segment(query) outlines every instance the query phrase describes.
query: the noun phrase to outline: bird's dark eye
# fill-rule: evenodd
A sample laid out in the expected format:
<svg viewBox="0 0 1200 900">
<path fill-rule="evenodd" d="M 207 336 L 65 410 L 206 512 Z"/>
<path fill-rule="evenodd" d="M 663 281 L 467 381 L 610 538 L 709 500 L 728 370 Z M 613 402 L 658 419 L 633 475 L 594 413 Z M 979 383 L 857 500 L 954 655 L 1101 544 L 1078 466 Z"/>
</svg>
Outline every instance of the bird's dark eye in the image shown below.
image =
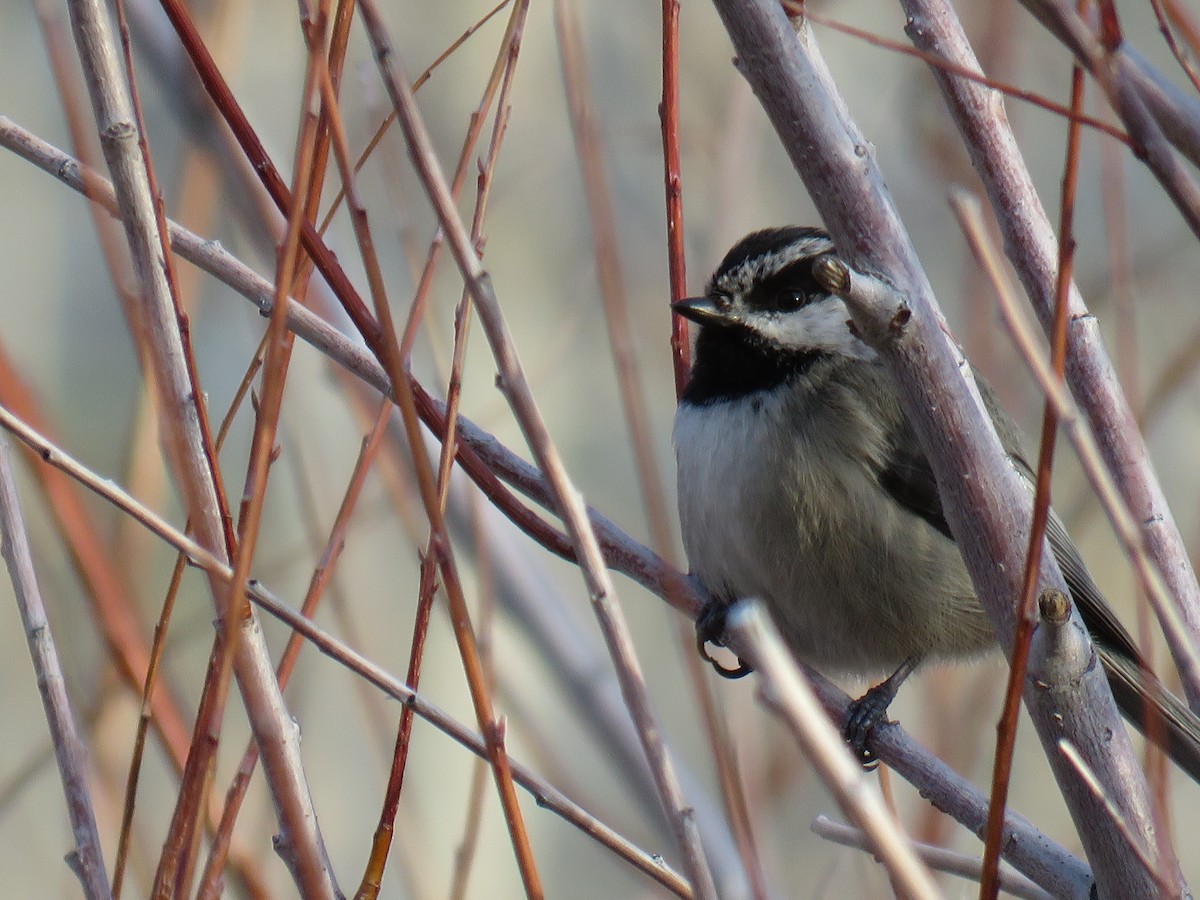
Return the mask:
<svg viewBox="0 0 1200 900">
<path fill-rule="evenodd" d="M 718 310 L 725 311 L 729 309 L 733 304 L 732 300 L 728 295 L 722 294 L 716 294 L 713 298 L 714 304 Z"/>
<path fill-rule="evenodd" d="M 806 304 L 809 300 L 807 293 L 801 290 L 793 289 L 786 289 L 779 292 L 776 296 L 776 307 L 781 310 L 789 310 L 796 309 Z"/>
</svg>

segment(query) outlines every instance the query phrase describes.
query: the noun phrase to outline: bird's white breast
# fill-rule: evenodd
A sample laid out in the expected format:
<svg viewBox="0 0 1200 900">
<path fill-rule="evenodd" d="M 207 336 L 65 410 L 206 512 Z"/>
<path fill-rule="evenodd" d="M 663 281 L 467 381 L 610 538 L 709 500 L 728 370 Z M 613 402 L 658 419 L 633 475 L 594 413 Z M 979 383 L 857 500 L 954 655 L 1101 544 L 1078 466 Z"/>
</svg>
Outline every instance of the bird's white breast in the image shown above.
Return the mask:
<svg viewBox="0 0 1200 900">
<path fill-rule="evenodd" d="M 755 523 L 757 513 L 770 498 L 765 494 L 779 490 L 772 463 L 780 454 L 775 433 L 782 411 L 779 398 L 769 395 L 754 406 L 748 401 L 718 403 L 705 406 L 682 405 L 677 414 L 674 436 L 677 458 L 680 517 L 685 548 L 694 571 L 712 592 L 739 596 L 755 591 L 753 573 L 758 569 L 763 550 L 757 543 Z"/>
<path fill-rule="evenodd" d="M 834 404 L 781 389 L 708 405 L 681 404 L 674 429 L 682 535 L 692 570 L 719 600 L 756 597 L 765 602 L 794 651 L 804 660 L 831 671 L 868 673 L 888 670 L 915 653 L 941 656 L 975 654 L 992 639 L 954 543 L 885 494 L 875 475 L 882 438 L 871 417 L 846 415 Z"/>
</svg>

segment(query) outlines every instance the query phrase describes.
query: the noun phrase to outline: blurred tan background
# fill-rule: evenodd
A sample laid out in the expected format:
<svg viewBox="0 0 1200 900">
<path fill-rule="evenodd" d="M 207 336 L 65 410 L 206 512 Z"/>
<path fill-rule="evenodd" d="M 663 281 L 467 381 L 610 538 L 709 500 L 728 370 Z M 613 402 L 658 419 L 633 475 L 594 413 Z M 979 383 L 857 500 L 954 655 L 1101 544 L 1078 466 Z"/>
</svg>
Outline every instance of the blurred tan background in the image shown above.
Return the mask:
<svg viewBox="0 0 1200 900">
<path fill-rule="evenodd" d="M 648 536 L 601 307 L 580 171 L 570 130 L 551 4 L 534 2 L 530 11 L 488 217 L 485 259 L 552 434 L 584 496 L 640 540 Z M 0 344 L 35 392 L 63 447 L 182 525 L 179 503 L 162 471 L 132 342 L 83 201 L 51 178 L 6 152 L 0 154 Z M 945 203 L 951 184 L 976 185 L 924 64 L 817 27 L 827 59 L 883 169 L 957 336 L 1032 435 L 1041 409 Z M 621 259 L 660 471 L 673 486 L 671 381 L 659 105 L 659 4 L 615 1 L 579 6 L 592 91 L 621 232 Z M 1200 258 L 1190 234 L 1148 174 L 1122 152 L 1108 168 L 1096 133 L 1085 133 L 1077 220 L 1078 280 L 1141 402 L 1171 360 L 1195 340 Z M 685 3 L 682 28 L 683 184 L 690 289 L 697 291 L 729 245 L 747 231 L 770 224 L 815 222 L 812 206 L 730 58 L 733 53 L 711 6 Z M 343 493 L 364 429 L 323 357 L 297 342 L 255 574 L 291 602 L 298 602 Z M 322 827 L 342 889 L 353 891 L 367 856 L 389 764 L 397 710 L 332 662 L 307 649 L 288 690 Z M 777 897 L 888 897 L 887 880 L 866 855 L 825 844 L 808 830 L 812 816 L 837 810 L 782 730 L 756 707 L 750 681 L 715 686 L 732 728 L 767 876 Z M 667 836 L 588 726 L 587 716 L 514 616 L 501 609 L 493 632 L 499 708 L 509 717 L 509 750 L 634 841 L 679 863 Z M 11 586 L 0 578 L 0 894 L 13 897 L 78 897 L 78 883 L 61 860 L 72 845 L 57 774 Z M 149 137 L 170 214 L 272 277 L 272 242 L 228 159 L 215 155 L 207 122 L 187 107 L 186 63 L 152 4 L 130 0 Z M 41 582 L 78 715 L 86 721 L 102 835 L 111 866 L 139 702 L 117 680 L 78 581 L 31 479 L 21 482 Z M 423 529 L 409 530 L 377 471 L 369 480 L 320 622 L 398 676 L 407 664 Z M 193 3 L 246 113 L 286 178 L 290 176 L 305 58 L 294 3 Z M 445 897 L 463 832 L 473 757 L 418 721 L 384 897 Z M 986 785 L 1004 669 L 998 657 L 975 666 L 928 671 L 901 694 L 893 715 L 982 787 Z M 699 804 L 718 809 L 714 777 L 667 606 L 622 577 L 617 580 L 658 712 Z M 397 317 L 404 317 L 434 222 L 393 131 L 361 178 Z M 495 558 L 527 574 L 538 597 L 576 623 L 580 658 L 604 652 L 579 574 L 490 516 L 481 565 L 476 541 L 459 531 L 471 603 L 493 591 Z M 265 326 L 253 308 L 227 288 L 182 263 L 201 374 L 215 418 L 223 414 Z M 72 149 L 33 3 L 0 3 L 0 113 L 64 149 Z M 996 76 L 1066 103 L 1070 61 L 1016 4 L 963 2 L 959 11 Z M 660 889 L 521 795 L 549 897 L 661 896 Z M 440 66 L 417 96 L 450 170 L 504 30 L 505 9 Z M 1147 438 L 1185 538 L 1200 534 L 1197 393 L 1190 377 L 1148 427 Z M 1055 496 L 1099 581 L 1132 625 L 1131 578 L 1069 455 L 1062 452 Z M 490 2 L 386 4 L 400 60 L 414 77 L 491 6 Z M 132 586 L 149 636 L 174 555 L 107 506 L 88 500 Z M 169 638 L 165 677 L 194 708 L 211 641 L 213 610 L 203 581 L 190 571 Z M 139 792 L 127 898 L 146 895 L 175 795 L 161 751 L 151 740 Z M 1031 729 L 1022 725 L 1011 805 L 1070 847 L 1077 846 Z M 1066 124 L 1051 114 L 1010 101 L 1009 110 L 1048 211 L 1056 217 Z M 518 897 L 520 883 L 490 781 L 468 897 Z M 357 24 L 342 93 L 352 149 L 359 153 L 386 112 L 378 77 Z M 528 457 L 494 382 L 494 367 L 480 331 L 468 355 L 463 413 Z M 422 692 L 467 723 L 475 721 L 442 605 L 434 615 Z M 418 376 L 439 395 L 460 283 L 447 259 L 432 296 L 428 330 L 418 343 Z M 274 815 L 259 778 L 236 831 L 279 898 L 295 891 L 269 843 Z M 1131 308 L 1119 313 L 1101 184 L 1116 185 L 1132 269 Z M 906 824 L 967 853 L 982 849 L 960 826 L 942 822 L 898 779 L 893 785 Z M 856 1 L 817 6 L 823 14 L 904 41 L 899 6 Z M 231 496 L 239 496 L 253 419 L 242 410 L 221 458 Z M 1147 10 L 1124 9 L 1126 34 L 1164 70 L 1175 72 Z M 224 791 L 248 732 L 233 695 L 215 788 Z M 1175 834 L 1185 837 L 1197 828 L 1197 786 L 1171 776 Z M 362 290 L 366 283 L 344 211 L 327 239 Z M 63 4 L 45 3 L 52 28 L 65 28 Z M 945 880 L 947 897 L 974 895 L 970 883 Z M 1200 880 L 1200 862 L 1184 853 L 1185 872 Z M 462 208 L 473 208 L 473 167 Z M 287 635 L 268 623 L 273 648 Z"/>
</svg>

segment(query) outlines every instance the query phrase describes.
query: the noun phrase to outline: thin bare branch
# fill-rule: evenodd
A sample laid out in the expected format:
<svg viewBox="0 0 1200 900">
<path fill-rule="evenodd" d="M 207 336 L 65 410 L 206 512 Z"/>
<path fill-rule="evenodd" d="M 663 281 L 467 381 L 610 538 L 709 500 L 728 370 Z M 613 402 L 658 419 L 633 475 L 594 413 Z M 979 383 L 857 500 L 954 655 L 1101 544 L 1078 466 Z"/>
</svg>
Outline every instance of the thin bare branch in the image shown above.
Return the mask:
<svg viewBox="0 0 1200 900">
<path fill-rule="evenodd" d="M 844 295 L 859 332 L 887 363 L 899 387 L 902 405 L 917 433 L 939 485 L 945 516 L 956 538 L 977 593 L 996 630 L 1002 648 L 1011 649 L 1015 622 L 1011 598 L 1017 593 L 1031 521 L 1027 488 L 1007 459 L 961 357 L 948 338 L 949 331 L 875 162 L 870 144 L 854 124 L 806 24 L 790 22 L 779 7 L 766 0 L 717 0 L 717 8 L 737 50 L 740 70 L 751 83 L 839 248 L 858 272 L 886 273 L 889 287 L 870 298 Z M 1137 895 L 1154 889 L 1155 879 L 1148 872 L 1112 855 L 1115 836 L 1106 830 L 1093 796 L 1078 783 L 1077 772 L 1051 751 L 1064 731 L 1087 730 L 1084 722 L 1065 722 L 1047 699 L 1028 688 L 1025 701 L 1077 825 L 1102 894 Z M 1107 760 L 1107 788 L 1142 828 L 1153 828 L 1147 787 L 1131 757 L 1133 751 L 1127 734 L 1117 726 L 1109 744 L 1086 740 L 1089 751 Z M 1103 674 L 1095 670 L 1077 684 L 1105 722 L 1120 722 Z M 1060 570 L 1048 556 L 1041 586 L 1066 589 Z M 874 279 L 853 277 L 850 284 Z"/>
<path fill-rule="evenodd" d="M 0 553 L 4 556 L 25 630 L 61 778 L 75 843 L 66 861 L 79 878 L 87 900 L 104 900 L 111 897 L 88 780 L 86 747 L 79 733 L 37 580 L 12 468 L 12 454 L 8 439 L 0 438 Z"/>
<path fill-rule="evenodd" d="M 1044 405 L 1041 440 L 1039 446 L 1032 522 L 1024 570 L 1020 605 L 1002 716 L 999 724 L 991 797 L 991 807 L 985 849 L 981 898 L 995 898 L 999 892 L 1000 841 L 1003 827 L 1003 809 L 1007 805 L 1022 688 L 1026 677 L 1031 643 L 1036 622 L 1037 583 L 1050 513 L 1051 483 L 1058 426 L 1057 409 L 1047 400 Z M 1073 226 L 1077 188 L 1081 132 L 1078 116 L 1082 110 L 1084 95 L 1083 71 L 1077 66 L 1072 69 L 1071 112 L 1077 115 L 1069 122 L 1060 216 L 1060 257 L 1055 290 L 1056 299 L 1052 329 L 1053 367 L 1059 382 L 1064 380 L 1067 329 L 1068 294 L 1073 274 L 1075 240 Z"/>
<path fill-rule="evenodd" d="M 1200 710 L 1200 671 L 1193 666 L 1195 652 L 1190 646 L 1200 632 L 1200 588 L 1184 542 L 1152 468 L 1151 459 L 1104 346 L 1096 317 L 1091 314 L 1074 284 L 1070 291 L 1067 378 L 1101 444 L 1103 455 L 1139 525 L 1143 540 L 1164 574 L 1187 627 L 1184 632 L 1162 623 L 1191 708 Z M 1006 250 L 1044 327 L 1051 322 L 1059 254 L 1054 233 L 1017 146 L 1002 105 L 985 88 L 932 69 L 977 171 L 981 176 L 1004 235 Z M 918 46 L 977 71 L 978 64 L 951 5 L 943 0 L 905 0 L 904 9 L 910 18 L 909 35 Z"/>
<path fill-rule="evenodd" d="M 812 763 L 844 812 L 865 832 L 887 871 L 898 894 L 907 898 L 935 898 L 941 896 L 928 870 L 918 859 L 908 838 L 878 795 L 869 786 L 861 766 L 849 755 L 844 739 L 835 729 L 784 643 L 776 627 L 760 603 L 741 601 L 730 610 L 727 629 L 740 640 L 740 648 L 759 676 L 759 696 L 761 701 L 783 719 L 804 754 Z"/>
<path fill-rule="evenodd" d="M 1132 145 L 1128 135 L 1109 123 L 1053 101 L 1041 95 L 989 77 L 976 70 L 929 52 L 914 48 L 819 14 L 795 0 L 787 0 L 787 4 L 794 14 L 804 14 L 809 20 L 835 31 L 852 36 L 867 43 L 922 60 L 932 68 L 974 82 L 983 87 L 993 89 L 1009 97 L 1020 100 L 1064 118 L 1070 123 L 1081 124 L 1111 137 L 1127 146 Z"/>
<path fill-rule="evenodd" d="M 1098 800 L 1105 804 L 1107 813 L 1111 817 L 1120 833 L 1125 837 L 1128 846 L 1141 862 L 1145 866 L 1152 871 L 1156 870 L 1155 849 L 1145 845 L 1138 834 L 1123 818 L 1118 808 L 1108 802 L 1100 781 L 1074 746 L 1067 740 L 1060 742 L 1060 751 L 1079 771 L 1082 779 L 1093 792 Z M 1171 896 L 1174 888 L 1167 880 L 1160 880 L 1160 896 Z"/>
<path fill-rule="evenodd" d="M 1113 476 L 1104 463 L 1097 438 L 1084 424 L 1079 408 L 1071 396 L 1054 377 L 1052 369 L 1039 350 L 1034 328 L 1028 320 L 995 250 L 988 243 L 978 209 L 967 198 L 956 198 L 955 203 L 977 257 L 986 270 L 998 297 L 1003 318 L 1023 359 L 1029 366 L 1043 393 L 1056 407 L 1061 427 L 1065 430 L 1075 449 L 1084 470 L 1116 533 L 1140 583 L 1168 634 L 1173 631 L 1182 633 L 1185 629 L 1164 577 L 1143 545 L 1138 522 L 1121 496 Z M 1185 660 L 1189 666 L 1200 668 L 1200 655 L 1193 646 L 1184 643 L 1191 657 Z"/>
<path fill-rule="evenodd" d="M 301 615 L 311 619 L 315 614 L 335 570 L 345 544 L 346 533 L 365 481 L 377 454 L 391 405 L 386 399 L 377 416 L 375 424 L 363 441 L 361 450 L 319 560 L 300 608 Z M 221 824 L 209 854 L 196 895 L 204 900 L 217 900 L 220 896 L 220 884 L 233 833 L 233 827 L 259 757 L 257 746 L 252 741 L 244 752 L 235 777 L 226 792 L 225 807 L 220 819 Z M 277 674 L 281 689 L 286 688 L 299 656 L 303 644 L 299 634 L 293 633 L 289 637 L 279 662 Z"/>
<path fill-rule="evenodd" d="M 655 449 L 644 381 L 635 351 L 629 299 L 621 256 L 621 236 L 605 159 L 606 151 L 594 106 L 577 7 L 571 0 L 555 0 L 555 21 L 569 116 L 588 209 L 600 297 L 624 415 L 632 444 L 636 475 L 653 549 L 672 566 L 678 566 L 667 496 Z M 749 825 L 745 809 L 727 730 L 722 727 L 706 669 L 695 650 L 694 630 L 689 621 L 675 618 L 676 634 L 692 690 L 702 714 L 708 740 L 733 823 L 740 824 L 740 844 L 748 857 L 747 869 L 759 869 Z M 676 365 L 677 387 L 682 389 L 688 354 L 686 319 L 674 314 L 672 333 L 672 357 Z M 682 201 L 677 144 L 673 182 L 668 174 L 668 230 L 682 228 Z M 677 289 L 683 290 L 682 231 L 669 238 L 677 242 L 669 267 Z M 746 880 L 757 882 L 759 892 L 765 892 L 764 879 L 760 870 Z"/>
<path fill-rule="evenodd" d="M 472 239 L 477 248 L 483 247 L 483 225 L 492 176 L 506 129 L 509 99 L 528 11 L 528 0 L 519 0 L 514 5 L 480 103 L 472 114 L 451 189 L 456 198 L 464 186 L 470 161 L 493 101 L 497 107 L 487 158 L 480 166 Z M 390 773 L 367 865 L 355 900 L 372 900 L 377 897 L 390 846 L 408 758 L 413 720 L 412 709 L 404 708 L 398 725 Z M 470 320 L 470 306 L 464 289 L 455 314 L 454 347 L 447 391 L 448 420 L 451 425 L 439 453 L 435 488 L 437 515 L 445 517 L 456 436 L 453 425 L 460 398 Z M 406 682 L 414 691 L 418 688 L 438 569 L 440 534 L 432 526 L 421 561 L 418 598 Z M 408 367 L 417 327 L 423 320 L 432 278 L 444 244 L 440 227 L 433 240 L 399 347 L 399 364 Z M 523 830 L 512 806 L 502 797 L 502 805 L 514 836 Z M 342 176 L 351 207 L 355 205 L 352 174 L 346 162 L 342 162 Z M 491 694 L 494 679 L 484 669 L 482 651 L 478 673 L 483 677 L 483 693 Z M 536 877 L 531 857 L 522 863 L 527 882 Z M 529 856 L 525 842 L 517 842 L 518 852 Z M 466 621 L 465 609 L 453 615 L 456 620 Z M 415 445 L 410 448 L 415 460 L 422 450 Z M 454 585 L 446 585 L 453 595 Z"/>
<path fill-rule="evenodd" d="M 211 98 L 234 134 L 240 146 L 280 212 L 286 216 L 295 200 L 214 61 L 182 0 L 160 0 L 164 10 L 178 34 Z M 375 345 L 379 337 L 379 327 L 333 253 L 324 242 L 308 219 L 301 224 L 301 238 L 305 249 L 342 304 L 351 319 L 369 345 Z"/>
<path fill-rule="evenodd" d="M 583 502 L 571 482 L 534 399 L 502 311 L 455 206 L 406 77 L 402 72 L 374 0 L 361 0 L 362 13 L 386 87 L 399 116 L 413 162 L 434 207 L 475 306 L 500 371 L 500 385 L 539 464 L 555 495 L 555 506 L 577 551 L 578 561 L 607 644 L 616 665 L 625 698 L 637 727 L 664 806 L 667 810 L 695 892 L 702 897 L 715 897 L 715 889 L 690 807 L 685 802 L 645 691 L 644 679 L 619 602 Z"/>
<path fill-rule="evenodd" d="M 500 483 L 501 478 L 545 507 L 553 507 L 552 492 L 537 469 L 505 447 L 493 435 L 460 416 L 458 462 L 504 514 L 549 551 L 574 560 L 574 549 L 562 534 L 526 509 Z M 888 765 L 916 786 L 936 806 L 981 836 L 987 813 L 987 799 L 962 777 L 917 745 L 896 725 L 879 728 L 874 748 Z M 610 565 L 652 591 L 693 619 L 705 603 L 697 585 L 675 570 L 596 510 L 588 510 Z M 1088 868 L 1014 812 L 1009 812 L 1006 823 L 1005 858 L 1056 896 L 1086 899 L 1092 882 Z M 288 299 L 288 324 L 300 337 L 379 393 L 390 394 L 389 380 L 376 360 L 362 347 L 294 300 Z M 272 286 L 215 242 L 206 241 L 172 222 L 171 231 L 175 249 L 268 314 L 272 306 Z M 97 202 L 113 207 L 111 186 L 65 154 L 0 115 L 0 143 Z M 844 718 L 849 697 L 819 676 L 813 681 L 830 714 Z M 444 406 L 424 393 L 418 397 L 421 414 L 435 435 L 445 434 Z"/>
<path fill-rule="evenodd" d="M 1144 89 L 1148 71 L 1122 50 L 1126 42 L 1112 44 L 1096 34 L 1072 6 L 1062 0 L 1022 0 L 1024 7 L 1074 53 L 1077 59 L 1092 75 L 1104 91 L 1137 148 L 1135 154 L 1149 168 L 1194 233 L 1200 238 L 1200 187 L 1171 146 L 1171 139 L 1161 118 L 1165 115 L 1177 120 L 1178 110 L 1156 107 Z M 1193 147 L 1191 153 L 1199 152 L 1200 148 Z"/>
<path fill-rule="evenodd" d="M 112 174 L 143 301 L 158 397 L 167 433 L 168 452 L 200 542 L 215 553 L 229 552 L 210 449 L 202 426 L 201 393 L 191 380 L 176 312 L 161 260 L 168 251 L 160 241 L 153 196 L 137 146 L 138 134 L 116 53 L 116 43 L 105 5 L 99 0 L 74 0 L 71 5 L 72 24 L 86 77 L 105 156 Z M 251 614 L 239 623 L 245 633 L 234 665 L 251 725 L 263 751 L 265 771 L 277 809 L 283 845 L 294 850 L 288 861 L 299 889 L 305 897 L 332 897 L 336 894 L 299 755 L 298 731 L 284 704 L 256 618 Z M 217 611 L 226 609 L 228 590 L 216 580 L 210 583 Z"/>
<path fill-rule="evenodd" d="M 248 584 L 246 597 L 317 646 L 321 652 L 360 675 L 392 697 L 414 707 L 416 713 L 476 755 L 487 759 L 491 751 L 484 739 L 408 688 L 399 680 L 336 639 L 274 595 L 255 579 Z M 222 583 L 229 584 L 234 572 L 228 564 L 121 489 L 111 480 L 99 476 L 0 406 L 0 426 L 24 442 L 47 464 L 59 468 L 88 489 L 134 518 L 138 523 L 188 557 L 191 562 Z M 600 842 L 680 897 L 694 896 L 685 881 L 658 857 L 640 850 L 522 766 L 512 762 L 513 779 L 528 790 L 537 801 Z"/>
<path fill-rule="evenodd" d="M 980 858 L 954 852 L 932 844 L 913 842 L 913 846 L 918 856 L 930 869 L 955 875 L 973 881 L 980 881 L 983 863 Z M 868 837 L 861 829 L 831 820 L 822 815 L 815 818 L 811 825 L 814 833 L 837 844 L 870 851 L 871 847 Z M 1006 868 L 1000 870 L 1000 887 L 1006 893 L 1025 900 L 1053 900 L 1053 896 L 1025 877 Z"/>
</svg>

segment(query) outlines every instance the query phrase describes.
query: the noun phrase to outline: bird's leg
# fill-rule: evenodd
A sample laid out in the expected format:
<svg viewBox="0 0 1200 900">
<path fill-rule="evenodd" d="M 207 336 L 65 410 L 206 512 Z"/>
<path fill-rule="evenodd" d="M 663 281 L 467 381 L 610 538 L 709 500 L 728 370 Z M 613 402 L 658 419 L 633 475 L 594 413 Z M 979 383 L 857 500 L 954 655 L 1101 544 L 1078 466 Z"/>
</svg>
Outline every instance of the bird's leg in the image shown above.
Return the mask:
<svg viewBox="0 0 1200 900">
<path fill-rule="evenodd" d="M 729 602 L 712 596 L 698 615 L 695 625 L 697 648 L 701 657 L 711 664 L 721 676 L 732 679 L 740 678 L 750 673 L 753 669 L 739 657 L 737 668 L 727 668 L 720 661 L 709 654 L 706 645 L 710 642 L 717 646 L 725 646 L 724 639 Z"/>
<path fill-rule="evenodd" d="M 865 768 L 874 768 L 878 761 L 874 753 L 868 749 L 866 743 L 871 731 L 879 722 L 884 720 L 887 710 L 905 679 L 918 667 L 921 657 L 915 656 L 904 660 L 888 678 L 871 688 L 859 699 L 852 701 L 848 709 L 844 734 L 851 747 Z"/>
</svg>

